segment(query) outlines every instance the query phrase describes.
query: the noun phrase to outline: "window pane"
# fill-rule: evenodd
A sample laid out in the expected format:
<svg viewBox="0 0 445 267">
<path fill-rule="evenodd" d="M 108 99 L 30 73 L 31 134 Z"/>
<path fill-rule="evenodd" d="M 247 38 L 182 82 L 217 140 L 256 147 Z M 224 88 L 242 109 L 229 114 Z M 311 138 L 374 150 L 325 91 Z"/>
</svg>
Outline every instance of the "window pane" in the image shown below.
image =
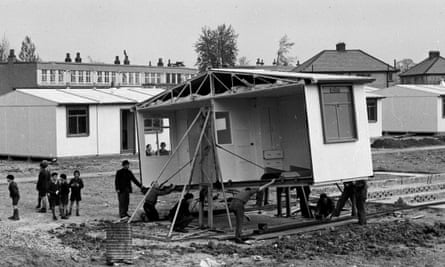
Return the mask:
<svg viewBox="0 0 445 267">
<path fill-rule="evenodd" d="M 81 117 L 78 117 L 78 134 L 86 134 L 87 132 L 87 117 L 85 116 Z"/>
<path fill-rule="evenodd" d="M 76 134 L 77 132 L 77 119 L 74 117 L 69 117 L 68 120 L 68 134 Z"/>
<path fill-rule="evenodd" d="M 351 105 L 338 105 L 337 108 L 339 124 L 339 137 L 342 138 L 354 138 L 355 136 L 355 126 L 353 122 L 354 120 L 353 110 Z"/>
<path fill-rule="evenodd" d="M 70 109 L 68 112 L 68 113 L 70 116 L 73 115 L 85 115 L 87 114 L 87 110 L 85 109 Z"/>
<path fill-rule="evenodd" d="M 215 123 L 215 127 L 217 132 L 217 140 L 218 144 L 230 144 L 232 143 L 231 136 L 231 129 L 229 112 L 216 112 L 215 115 L 216 119 Z"/>
<path fill-rule="evenodd" d="M 324 111 L 325 123 L 325 130 L 326 130 L 325 134 L 327 139 L 329 140 L 333 139 L 337 139 L 339 138 L 339 134 L 337 116 L 336 105 L 325 105 Z"/>
</svg>

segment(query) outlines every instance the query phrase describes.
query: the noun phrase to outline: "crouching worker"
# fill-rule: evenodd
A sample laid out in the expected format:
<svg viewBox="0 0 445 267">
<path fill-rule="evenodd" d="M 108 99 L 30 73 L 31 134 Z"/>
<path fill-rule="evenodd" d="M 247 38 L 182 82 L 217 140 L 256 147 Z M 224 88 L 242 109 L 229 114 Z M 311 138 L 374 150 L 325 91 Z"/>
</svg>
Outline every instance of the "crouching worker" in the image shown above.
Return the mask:
<svg viewBox="0 0 445 267">
<path fill-rule="evenodd" d="M 157 211 L 155 206 L 156 206 L 158 200 L 158 196 L 170 194 L 173 190 L 174 189 L 174 185 L 172 184 L 168 187 L 160 187 L 158 183 L 154 182 L 152 186 L 151 190 L 148 189 L 144 187 L 142 189 L 142 193 L 146 194 L 148 190 L 149 192 L 145 200 L 143 207 L 145 214 L 144 222 L 145 221 L 157 221 L 159 220 L 159 216 L 158 211 Z"/>
<path fill-rule="evenodd" d="M 13 214 L 10 218 L 9 216 L 8 219 L 13 220 L 19 220 L 19 214 L 18 207 L 17 207 L 20 196 L 19 194 L 19 190 L 16 182 L 14 182 L 14 176 L 12 175 L 7 175 L 8 188 L 10 196 L 12 200 L 13 210 Z"/>
<path fill-rule="evenodd" d="M 318 200 L 315 212 L 315 218 L 318 220 L 323 220 L 330 217 L 330 216 L 333 212 L 335 208 L 335 206 L 333 200 L 324 193 L 323 192 L 320 196 L 319 200 Z"/>
<path fill-rule="evenodd" d="M 190 206 L 192 202 L 194 197 L 192 193 L 188 193 L 184 195 L 184 197 L 180 202 L 179 210 L 177 216 L 173 229 L 174 231 L 179 232 L 185 233 L 188 232 L 185 228 L 191 223 L 194 218 L 191 214 L 190 211 Z M 170 211 L 168 216 L 170 221 L 173 222 L 176 211 L 178 208 L 179 201 Z"/>
<path fill-rule="evenodd" d="M 255 190 L 248 188 L 243 189 L 239 192 L 233 197 L 229 207 L 229 210 L 235 214 L 236 221 L 235 240 L 236 243 L 244 243 L 241 237 L 242 231 L 242 227 L 244 215 L 244 205 L 247 203 L 251 196 L 259 192 L 261 192 L 267 188 L 275 182 L 275 178 L 268 183 Z"/>
</svg>

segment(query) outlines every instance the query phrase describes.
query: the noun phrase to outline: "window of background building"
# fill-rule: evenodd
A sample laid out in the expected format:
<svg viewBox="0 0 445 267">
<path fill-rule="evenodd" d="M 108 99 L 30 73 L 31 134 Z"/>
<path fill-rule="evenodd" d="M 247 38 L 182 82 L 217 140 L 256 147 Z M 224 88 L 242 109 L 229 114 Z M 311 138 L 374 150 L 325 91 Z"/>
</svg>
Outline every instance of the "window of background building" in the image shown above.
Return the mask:
<svg viewBox="0 0 445 267">
<path fill-rule="evenodd" d="M 171 83 L 171 74 L 170 73 L 166 73 L 166 83 L 169 84 Z"/>
<path fill-rule="evenodd" d="M 78 71 L 78 81 L 79 83 L 83 83 L 84 81 L 84 71 Z"/>
<path fill-rule="evenodd" d="M 85 71 L 85 82 L 87 83 L 91 83 L 91 71 Z"/>
<path fill-rule="evenodd" d="M 135 84 L 139 85 L 140 83 L 140 74 L 141 73 L 137 72 L 135 74 Z"/>
<path fill-rule="evenodd" d="M 62 70 L 58 70 L 58 82 L 60 83 L 64 82 L 64 71 Z"/>
<path fill-rule="evenodd" d="M 51 83 L 55 83 L 56 79 L 56 70 L 50 70 L 50 81 Z"/>
<path fill-rule="evenodd" d="M 325 143 L 329 143 L 353 141 L 357 140 L 356 126 L 353 97 L 352 86 L 322 86 L 320 90 L 321 94 L 323 127 Z"/>
<path fill-rule="evenodd" d="M 76 83 L 77 78 L 76 80 L 77 72 L 78 71 L 73 70 L 71 72 L 71 81 L 72 83 Z"/>
<path fill-rule="evenodd" d="M 42 69 L 41 72 L 41 81 L 43 82 L 47 82 L 47 71 L 46 69 Z"/>
<path fill-rule="evenodd" d="M 150 73 L 146 72 L 144 74 L 144 82 L 145 84 L 149 84 L 150 82 Z"/>
<path fill-rule="evenodd" d="M 122 75 L 122 82 L 123 84 L 127 84 L 127 73 L 123 72 Z"/>
<path fill-rule="evenodd" d="M 116 84 L 116 72 L 111 72 L 111 80 L 113 84 Z"/>
<path fill-rule="evenodd" d="M 172 84 L 176 84 L 177 83 L 177 79 L 175 78 L 177 78 L 177 74 L 176 73 L 172 73 L 171 76 L 171 82 Z"/>
<path fill-rule="evenodd" d="M 161 82 L 161 73 L 155 73 L 156 80 L 155 83 L 160 84 Z"/>
<path fill-rule="evenodd" d="M 68 106 L 66 107 L 67 115 L 67 136 L 71 137 L 80 136 L 88 136 L 89 134 L 89 113 L 88 106 Z"/>
<path fill-rule="evenodd" d="M 109 73 L 110 74 L 107 70 L 105 73 L 104 71 L 104 79 L 105 83 L 109 83 L 110 81 Z"/>
<path fill-rule="evenodd" d="M 393 81 L 393 73 L 392 72 L 388 72 L 388 81 L 391 82 Z"/>
<path fill-rule="evenodd" d="M 373 98 L 372 98 L 366 100 L 367 106 L 367 108 L 368 122 L 377 122 L 377 99 Z"/>
<path fill-rule="evenodd" d="M 103 81 L 103 72 L 102 71 L 98 71 L 97 74 L 97 83 L 102 83 Z"/>
<path fill-rule="evenodd" d="M 442 117 L 445 118 L 445 97 L 442 97 Z"/>
<path fill-rule="evenodd" d="M 129 75 L 129 84 L 133 84 L 134 82 L 134 73 L 130 72 Z"/>
</svg>

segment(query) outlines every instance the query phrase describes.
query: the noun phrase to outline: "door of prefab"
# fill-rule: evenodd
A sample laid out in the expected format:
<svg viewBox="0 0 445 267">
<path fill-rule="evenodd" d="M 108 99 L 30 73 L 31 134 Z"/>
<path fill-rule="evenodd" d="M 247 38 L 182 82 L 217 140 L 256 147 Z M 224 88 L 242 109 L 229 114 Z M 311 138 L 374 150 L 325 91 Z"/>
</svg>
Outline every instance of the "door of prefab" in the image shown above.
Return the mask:
<svg viewBox="0 0 445 267">
<path fill-rule="evenodd" d="M 228 102 L 219 101 L 215 106 L 215 126 L 217 143 L 225 149 L 237 155 L 236 156 L 222 149 L 218 149 L 218 153 L 222 174 L 224 179 L 230 179 L 234 181 L 255 180 L 261 175 L 262 169 L 252 163 L 257 163 L 256 149 L 257 150 L 256 126 L 255 108 L 250 101 L 242 99 Z"/>
<path fill-rule="evenodd" d="M 122 109 L 120 113 L 121 123 L 120 139 L 121 147 L 121 153 L 135 153 L 136 151 L 135 130 L 135 126 L 134 113 L 129 109 Z"/>
</svg>

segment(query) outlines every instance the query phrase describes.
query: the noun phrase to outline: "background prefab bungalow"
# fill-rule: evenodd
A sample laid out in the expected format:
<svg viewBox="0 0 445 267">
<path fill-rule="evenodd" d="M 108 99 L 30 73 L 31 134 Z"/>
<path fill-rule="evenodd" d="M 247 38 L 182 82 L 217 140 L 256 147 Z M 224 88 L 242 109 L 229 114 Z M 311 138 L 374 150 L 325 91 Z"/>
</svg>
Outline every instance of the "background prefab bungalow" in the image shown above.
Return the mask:
<svg viewBox="0 0 445 267">
<path fill-rule="evenodd" d="M 382 123 L 383 132 L 392 133 L 428 133 L 432 134 L 445 133 L 445 111 L 444 106 L 445 86 L 441 85 L 407 85 L 403 84 L 376 91 L 376 93 L 385 97 L 382 102 L 383 106 L 383 125 Z"/>
<path fill-rule="evenodd" d="M 375 92 L 380 89 L 376 88 L 365 86 L 366 98 L 367 112 L 368 118 L 369 134 L 370 138 L 377 138 L 382 136 L 382 100 L 384 97 Z"/>
<path fill-rule="evenodd" d="M 50 158 L 72 156 L 99 155 L 127 153 L 136 153 L 136 137 L 134 113 L 131 109 L 137 103 L 147 99 L 163 91 L 162 89 L 123 88 L 117 89 L 18 89 L 4 95 L 0 96 L 0 154 L 11 156 Z"/>
<path fill-rule="evenodd" d="M 209 140 L 213 134 L 217 149 L 215 154 L 207 154 L 216 159 L 224 181 L 243 182 L 258 182 L 266 167 L 284 170 L 294 170 L 292 178 L 284 179 L 288 184 L 300 182 L 304 179 L 307 183 L 319 183 L 367 177 L 373 175 L 371 158 L 364 84 L 373 80 L 366 77 L 326 75 L 254 70 L 228 69 L 215 69 L 198 76 L 151 99 L 136 106 L 140 143 L 140 150 L 144 148 L 143 136 L 147 133 L 143 126 L 146 120 L 159 119 L 168 120 L 172 147 L 176 146 L 183 141 L 176 153 L 163 156 L 141 156 L 141 171 L 144 184 L 148 184 L 159 177 L 160 183 L 173 176 L 172 183 L 183 184 L 189 182 L 190 170 L 190 162 L 195 155 L 194 151 L 202 133 L 202 129 L 209 113 L 211 122 L 211 131 L 204 134 L 203 140 Z M 198 183 L 199 179 L 213 175 L 202 169 L 193 172 L 192 183 Z M 199 158 L 197 165 L 204 166 L 206 158 Z M 163 175 L 159 176 L 160 170 L 167 165 Z M 197 120 L 196 127 L 189 127 Z M 183 134 L 190 128 L 188 136 Z M 167 159 L 172 161 L 166 165 Z"/>
</svg>

